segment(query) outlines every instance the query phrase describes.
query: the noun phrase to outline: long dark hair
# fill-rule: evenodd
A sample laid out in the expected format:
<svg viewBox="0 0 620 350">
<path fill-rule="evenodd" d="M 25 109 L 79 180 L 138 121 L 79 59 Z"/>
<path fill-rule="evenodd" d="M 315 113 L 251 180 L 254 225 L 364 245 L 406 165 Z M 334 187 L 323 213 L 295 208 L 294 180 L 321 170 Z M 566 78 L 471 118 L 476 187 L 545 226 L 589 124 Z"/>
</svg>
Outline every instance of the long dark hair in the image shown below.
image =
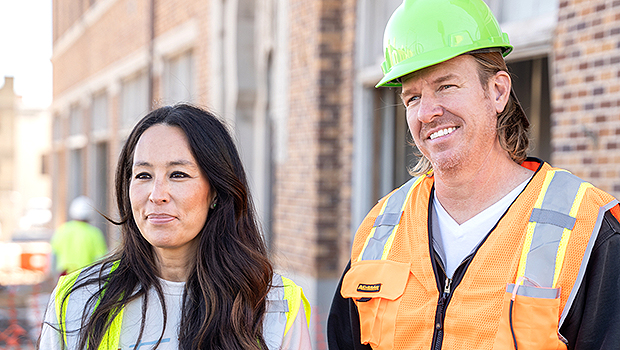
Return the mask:
<svg viewBox="0 0 620 350">
<path fill-rule="evenodd" d="M 138 298 L 147 298 L 149 289 L 153 287 L 159 297 L 165 325 L 166 321 L 166 307 L 159 281 L 155 255 L 151 246 L 142 236 L 133 218 L 129 195 L 134 150 L 142 134 L 152 126 L 161 124 L 178 127 L 184 131 L 194 157 L 217 197 L 217 206 L 209 211 L 205 224 L 200 233 L 195 263 L 189 273 L 185 288 L 181 322 L 179 326 L 179 347 L 184 350 L 205 349 L 268 349 L 262 334 L 262 323 L 266 308 L 266 296 L 269 290 L 273 272 L 264 242 L 258 228 L 244 170 L 233 140 L 223 123 L 211 113 L 185 103 L 160 108 L 149 113 L 134 127 L 120 154 L 115 183 L 122 239 L 120 246 L 112 255 L 96 266 L 99 272 L 73 286 L 71 292 L 88 285 L 105 286 L 89 298 L 89 305 L 99 302 L 93 313 L 84 311 L 78 342 L 80 350 L 98 348 L 112 320 L 125 305 Z M 143 306 L 141 323 L 139 342 L 143 332 L 146 310 Z M 115 263 L 119 266 L 110 273 L 110 266 Z M 66 295 L 61 303 L 68 302 Z M 163 329 L 159 341 L 163 336 Z"/>
</svg>

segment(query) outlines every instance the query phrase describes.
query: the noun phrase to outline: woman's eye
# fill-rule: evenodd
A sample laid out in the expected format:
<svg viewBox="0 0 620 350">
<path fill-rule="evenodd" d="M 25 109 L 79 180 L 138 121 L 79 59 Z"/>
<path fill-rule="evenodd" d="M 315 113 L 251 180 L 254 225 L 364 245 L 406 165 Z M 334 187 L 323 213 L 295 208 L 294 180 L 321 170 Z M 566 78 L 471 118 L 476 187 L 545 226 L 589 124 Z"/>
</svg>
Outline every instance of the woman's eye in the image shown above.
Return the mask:
<svg viewBox="0 0 620 350">
<path fill-rule="evenodd" d="M 172 178 L 184 178 L 189 177 L 189 175 L 185 173 L 176 171 L 177 172 L 173 172 L 170 176 Z"/>
<path fill-rule="evenodd" d="M 150 179 L 150 174 L 149 174 L 145 172 L 141 172 L 143 173 L 139 173 L 135 175 L 135 179 Z"/>
</svg>

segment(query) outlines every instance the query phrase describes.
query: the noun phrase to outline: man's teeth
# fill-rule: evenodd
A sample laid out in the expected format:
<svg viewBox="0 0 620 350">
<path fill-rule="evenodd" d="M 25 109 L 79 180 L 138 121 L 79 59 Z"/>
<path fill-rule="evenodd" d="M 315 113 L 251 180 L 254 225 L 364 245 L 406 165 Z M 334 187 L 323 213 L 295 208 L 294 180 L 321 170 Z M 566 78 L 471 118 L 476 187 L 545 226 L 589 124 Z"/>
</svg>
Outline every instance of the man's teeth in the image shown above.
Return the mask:
<svg viewBox="0 0 620 350">
<path fill-rule="evenodd" d="M 438 137 L 439 137 L 452 133 L 452 132 L 457 129 L 455 127 L 451 127 L 449 128 L 443 129 L 436 132 L 430 135 L 430 139 L 432 140 Z"/>
</svg>

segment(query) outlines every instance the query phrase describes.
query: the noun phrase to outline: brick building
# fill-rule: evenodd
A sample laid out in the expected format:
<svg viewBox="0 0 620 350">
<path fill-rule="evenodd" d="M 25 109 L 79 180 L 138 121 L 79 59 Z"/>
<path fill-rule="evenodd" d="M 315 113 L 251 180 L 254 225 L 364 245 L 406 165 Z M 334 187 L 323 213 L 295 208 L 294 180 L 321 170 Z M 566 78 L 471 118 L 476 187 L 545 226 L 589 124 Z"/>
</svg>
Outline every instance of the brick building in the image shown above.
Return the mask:
<svg viewBox="0 0 620 350">
<path fill-rule="evenodd" d="M 52 164 L 55 224 L 63 222 L 70 200 L 83 193 L 92 197 L 103 211 L 113 214 L 112 175 L 121 145 L 134 122 L 154 106 L 185 100 L 213 109 L 233 127 L 252 186 L 252 191 L 277 268 L 301 283 L 313 306 L 313 332 L 317 350 L 324 347 L 324 322 L 335 286 L 348 257 L 350 242 L 356 227 L 376 200 L 407 179 L 406 168 L 413 160 L 404 113 L 394 89 L 373 89 L 381 74 L 383 27 L 401 0 L 54 0 L 54 99 L 52 110 L 54 117 Z M 532 121 L 532 153 L 572 171 L 608 191 L 620 196 L 620 106 L 618 78 L 620 74 L 620 1 L 591 0 L 587 1 L 487 0 L 516 47 L 508 59 L 515 76 L 515 88 Z M 113 243 L 117 230 L 101 222 Z"/>
</svg>

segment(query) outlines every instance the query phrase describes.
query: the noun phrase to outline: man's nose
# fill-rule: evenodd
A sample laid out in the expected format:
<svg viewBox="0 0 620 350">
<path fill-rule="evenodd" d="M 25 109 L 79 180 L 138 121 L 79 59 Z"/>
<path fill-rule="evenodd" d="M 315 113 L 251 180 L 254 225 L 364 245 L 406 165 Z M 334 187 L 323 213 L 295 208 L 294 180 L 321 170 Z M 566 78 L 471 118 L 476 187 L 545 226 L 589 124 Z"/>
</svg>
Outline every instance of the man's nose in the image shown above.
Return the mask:
<svg viewBox="0 0 620 350">
<path fill-rule="evenodd" d="M 438 98 L 431 94 L 420 97 L 420 100 L 416 106 L 412 107 L 411 113 L 415 113 L 415 117 L 422 123 L 429 123 L 435 119 L 443 114 L 443 108 Z"/>
</svg>

